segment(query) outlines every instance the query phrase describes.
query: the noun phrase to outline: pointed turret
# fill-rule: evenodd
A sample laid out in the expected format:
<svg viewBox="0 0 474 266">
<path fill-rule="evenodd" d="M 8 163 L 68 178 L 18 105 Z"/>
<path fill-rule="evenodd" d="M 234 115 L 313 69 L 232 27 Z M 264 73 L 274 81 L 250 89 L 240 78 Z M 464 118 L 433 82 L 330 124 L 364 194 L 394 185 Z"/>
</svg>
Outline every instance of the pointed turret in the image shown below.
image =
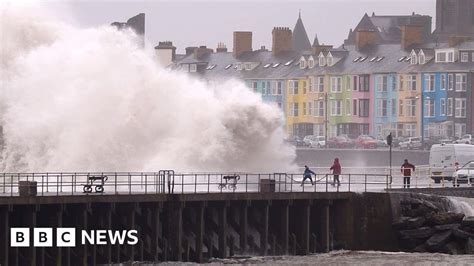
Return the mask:
<svg viewBox="0 0 474 266">
<path fill-rule="evenodd" d="M 311 48 L 311 44 L 310 42 L 303 23 L 301 17 L 301 12 L 299 12 L 299 16 L 296 24 L 293 31 L 292 42 L 293 50 L 297 51 L 301 51 L 310 50 Z"/>
<path fill-rule="evenodd" d="M 315 34 L 315 38 L 314 38 L 312 46 L 315 47 L 319 45 L 319 41 L 317 35 L 318 34 Z"/>
</svg>

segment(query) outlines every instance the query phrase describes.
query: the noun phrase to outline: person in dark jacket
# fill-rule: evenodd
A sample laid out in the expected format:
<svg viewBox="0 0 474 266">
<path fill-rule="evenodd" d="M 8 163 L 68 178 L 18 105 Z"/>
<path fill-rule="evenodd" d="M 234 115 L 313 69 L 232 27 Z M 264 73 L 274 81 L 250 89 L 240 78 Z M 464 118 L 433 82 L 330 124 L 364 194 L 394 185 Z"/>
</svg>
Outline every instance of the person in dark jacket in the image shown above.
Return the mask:
<svg viewBox="0 0 474 266">
<path fill-rule="evenodd" d="M 339 159 L 337 158 L 335 158 L 334 162 L 330 169 L 331 171 L 332 169 L 334 177 L 333 184 L 331 185 L 335 186 L 336 181 L 337 183 L 338 188 L 340 185 L 339 175 L 342 173 L 342 168 L 339 162 Z"/>
<path fill-rule="evenodd" d="M 314 183 L 312 179 L 311 174 L 314 174 L 316 176 L 315 172 L 313 172 L 313 171 L 309 169 L 309 167 L 305 165 L 305 169 L 303 177 L 303 182 L 302 180 L 301 186 L 303 186 L 306 179 L 309 179 L 310 180 L 312 185 L 314 185 Z"/>
<path fill-rule="evenodd" d="M 415 167 L 414 165 L 409 163 L 407 159 L 406 160 L 405 158 L 404 163 L 401 167 L 401 172 L 403 175 L 404 181 L 403 179 L 404 187 L 405 188 L 410 188 L 410 181 L 412 173 L 412 171 L 415 171 Z"/>
</svg>

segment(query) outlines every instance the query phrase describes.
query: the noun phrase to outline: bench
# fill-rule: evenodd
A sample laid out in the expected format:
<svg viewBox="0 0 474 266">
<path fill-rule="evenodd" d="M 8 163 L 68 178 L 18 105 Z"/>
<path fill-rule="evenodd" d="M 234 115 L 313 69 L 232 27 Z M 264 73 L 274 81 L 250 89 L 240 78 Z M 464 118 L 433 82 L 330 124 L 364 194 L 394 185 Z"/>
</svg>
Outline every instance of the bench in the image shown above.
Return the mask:
<svg viewBox="0 0 474 266">
<path fill-rule="evenodd" d="M 95 189 L 96 193 L 101 193 L 104 191 L 104 187 L 105 183 L 108 179 L 108 176 L 88 176 L 87 179 L 87 184 L 83 185 L 83 189 L 84 193 L 88 193 L 92 192 L 92 186 L 95 186 Z M 95 183 L 96 181 L 100 181 L 100 184 L 94 185 L 94 181 Z"/>
</svg>

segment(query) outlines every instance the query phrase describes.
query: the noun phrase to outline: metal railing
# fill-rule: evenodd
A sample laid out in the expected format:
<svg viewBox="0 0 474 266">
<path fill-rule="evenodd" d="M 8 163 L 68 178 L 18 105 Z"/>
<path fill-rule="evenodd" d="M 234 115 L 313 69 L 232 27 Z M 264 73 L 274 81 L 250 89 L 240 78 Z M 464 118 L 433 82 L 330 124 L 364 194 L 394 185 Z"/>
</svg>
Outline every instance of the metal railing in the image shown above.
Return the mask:
<svg viewBox="0 0 474 266">
<path fill-rule="evenodd" d="M 388 168 L 344 168 L 344 173 L 339 176 L 340 185 L 335 184 L 333 174 L 323 173 L 326 169 L 313 167 L 317 174 L 312 176 L 313 184 L 308 180 L 302 185 L 303 173 L 270 173 L 266 174 L 246 173 L 179 173 L 172 170 L 163 170 L 156 172 L 140 172 L 50 173 L 0 173 L 0 197 L 11 196 L 18 196 L 21 190 L 33 185 L 37 196 L 56 195 L 66 195 L 159 194 L 210 193 L 274 192 L 356 192 L 379 191 L 395 188 L 403 188 L 403 177 L 399 168 L 392 168 L 393 175 L 391 176 Z M 429 175 L 434 171 L 427 167 L 418 167 L 412 175 L 410 188 L 437 187 L 452 186 L 452 181 L 442 179 L 439 184 L 435 184 Z M 30 182 L 36 182 L 35 186 Z"/>
</svg>

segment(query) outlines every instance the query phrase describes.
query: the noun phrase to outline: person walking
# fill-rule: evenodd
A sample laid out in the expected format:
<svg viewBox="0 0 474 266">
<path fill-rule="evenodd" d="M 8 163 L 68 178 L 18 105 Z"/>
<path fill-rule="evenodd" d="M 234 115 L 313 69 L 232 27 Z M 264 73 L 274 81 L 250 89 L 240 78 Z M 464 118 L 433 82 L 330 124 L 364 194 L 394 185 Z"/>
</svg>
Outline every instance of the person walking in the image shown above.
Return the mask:
<svg viewBox="0 0 474 266">
<path fill-rule="evenodd" d="M 306 179 L 309 179 L 310 180 L 312 185 L 314 185 L 314 183 L 312 179 L 311 174 L 314 174 L 316 176 L 315 172 L 313 172 L 313 171 L 309 169 L 309 167 L 305 165 L 305 170 L 303 176 L 303 180 L 301 184 L 301 186 L 303 186 Z"/>
<path fill-rule="evenodd" d="M 338 188 L 340 185 L 339 175 L 342 173 L 342 168 L 339 162 L 339 159 L 337 158 L 336 157 L 333 164 L 330 168 L 333 172 L 334 179 L 333 180 L 333 184 L 331 185 L 335 186 L 336 181 L 337 183 Z"/>
<path fill-rule="evenodd" d="M 403 175 L 403 180 L 404 188 L 410 188 L 410 181 L 412 173 L 412 171 L 415 171 L 415 167 L 414 165 L 409 163 L 407 159 L 406 160 L 405 158 L 404 163 L 401 167 L 401 172 Z"/>
</svg>

